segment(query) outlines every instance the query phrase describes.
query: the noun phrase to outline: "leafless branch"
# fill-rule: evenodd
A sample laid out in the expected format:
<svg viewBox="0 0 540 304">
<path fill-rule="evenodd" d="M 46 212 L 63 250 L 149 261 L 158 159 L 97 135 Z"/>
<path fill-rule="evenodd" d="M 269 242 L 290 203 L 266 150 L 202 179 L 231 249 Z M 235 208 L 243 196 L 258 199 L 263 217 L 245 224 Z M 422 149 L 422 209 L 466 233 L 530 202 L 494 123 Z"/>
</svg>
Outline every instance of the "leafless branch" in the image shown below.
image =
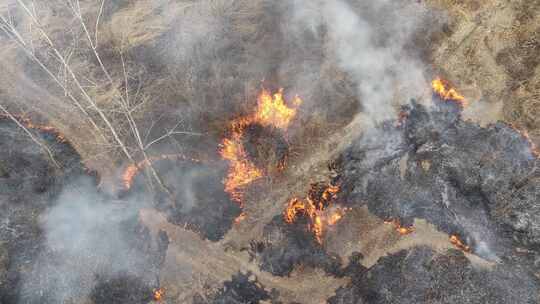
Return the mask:
<svg viewBox="0 0 540 304">
<path fill-rule="evenodd" d="M 95 43 L 96 47 L 97 47 L 99 40 L 98 41 L 99 26 L 100 18 L 103 12 L 104 4 L 105 4 L 105 0 L 102 0 L 100 7 L 99 12 L 97 16 L 95 28 Z"/>
<path fill-rule="evenodd" d="M 0 105 L 0 110 L 1 110 L 26 133 L 32 140 L 46 152 L 54 166 L 58 168 L 61 168 L 60 164 L 55 160 L 54 155 L 47 145 L 36 137 L 33 134 L 29 129 L 25 126 L 14 116 L 7 110 L 4 106 Z"/>
<path fill-rule="evenodd" d="M 99 116 L 106 125 L 108 130 L 112 133 L 114 139 L 120 146 L 126 157 L 132 162 L 135 162 L 132 156 L 127 149 L 125 144 L 119 136 L 117 131 L 103 111 L 88 94 L 79 81 L 78 78 L 65 59 L 58 50 L 53 42 L 43 28 L 40 23 L 27 7 L 21 0 L 16 0 L 19 4 L 24 10 L 38 29 L 39 33 L 43 37 L 54 53 L 68 72 L 76 86 L 85 99 L 91 107 Z M 84 25 L 85 32 L 87 32 L 86 27 Z M 91 46 L 95 49 L 92 42 Z M 100 61 L 100 65 L 104 68 L 101 62 Z M 80 12 L 80 5 L 79 10 Z"/>
<path fill-rule="evenodd" d="M 150 148 L 153 145 L 165 139 L 174 135 L 178 135 L 182 134 L 183 135 L 202 136 L 204 134 L 200 133 L 183 131 L 176 131 L 177 127 L 182 123 L 178 122 L 174 127 L 161 136 L 153 140 L 147 144 L 145 145 L 144 149 L 146 150 Z"/>
</svg>

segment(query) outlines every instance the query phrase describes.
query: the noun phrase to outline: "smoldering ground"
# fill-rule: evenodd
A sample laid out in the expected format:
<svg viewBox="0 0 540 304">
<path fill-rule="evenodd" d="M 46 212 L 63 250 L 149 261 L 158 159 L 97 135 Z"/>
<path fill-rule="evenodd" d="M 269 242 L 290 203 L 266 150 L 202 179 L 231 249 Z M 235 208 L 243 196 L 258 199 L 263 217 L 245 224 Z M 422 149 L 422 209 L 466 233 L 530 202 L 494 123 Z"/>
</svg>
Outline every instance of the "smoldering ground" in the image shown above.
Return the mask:
<svg viewBox="0 0 540 304">
<path fill-rule="evenodd" d="M 70 301 L 87 297 L 101 284 L 115 277 L 134 277 L 135 281 L 141 280 L 140 286 L 147 290 L 146 298 L 151 297 L 151 290 L 158 285 L 159 251 L 145 227 L 139 224 L 137 210 L 144 205 L 133 201 L 115 202 L 107 199 L 97 192 L 95 185 L 85 177 L 67 184 L 54 202 L 52 208 L 42 215 L 42 226 L 45 236 L 45 243 L 30 271 L 25 278 L 25 283 L 21 289 L 21 302 L 40 303 L 54 303 Z M 122 291 L 128 295 L 132 290 L 128 288 Z M 142 300 L 134 299 L 134 303 Z"/>
<path fill-rule="evenodd" d="M 0 64 L 7 72 L 1 76 L 0 100 L 9 110 L 25 112 L 57 126 L 73 145 L 88 167 L 98 170 L 103 181 L 111 181 L 122 163 L 144 160 L 146 156 L 180 153 L 220 161 L 216 152 L 229 121 L 253 110 L 261 84 L 273 90 L 283 86 L 288 97 L 299 94 L 305 101 L 288 133 L 292 161 L 301 159 L 305 150 L 317 154 L 318 142 L 339 131 L 361 112 L 370 119 L 364 124 L 371 126 L 395 117 L 398 105 L 421 94 L 427 87 L 426 67 L 422 55 L 429 46 L 430 37 L 444 21 L 445 16 L 414 1 L 286 1 L 184 1 L 99 1 L 95 2 L 61 1 L 5 1 L 2 42 L 6 44 Z M 222 189 L 223 165 L 211 162 L 198 165 L 182 162 L 164 162 L 154 167 L 175 198 L 161 200 L 146 190 L 146 182 L 136 183 L 133 191 L 121 199 L 108 197 L 87 180 L 74 178 L 59 184 L 59 191 L 48 201 L 51 206 L 40 210 L 37 235 L 42 241 L 25 263 L 32 265 L 9 295 L 11 303 L 40 303 L 89 299 L 97 303 L 133 303 L 149 301 L 152 289 L 160 285 L 160 266 L 165 254 L 164 241 L 149 233 L 138 221 L 138 210 L 143 207 L 157 207 L 167 215 L 170 222 L 194 231 L 198 237 L 218 241 L 231 231 L 232 221 L 241 211 Z M 232 278 L 218 278 L 217 282 L 227 281 L 218 293 L 228 300 L 230 286 L 246 281 L 242 275 Z M 391 146 L 387 151 L 367 150 L 373 163 L 393 152 Z M 267 291 L 249 283 L 246 295 L 254 289 L 258 299 L 268 299 Z M 377 142 L 381 133 L 370 129 L 363 139 Z M 222 242 L 213 243 L 209 248 L 221 251 Z M 288 248 L 275 247 L 275 252 L 282 253 Z M 23 2 L 30 10 L 20 9 Z M 18 251 L 8 253 L 11 259 Z"/>
</svg>

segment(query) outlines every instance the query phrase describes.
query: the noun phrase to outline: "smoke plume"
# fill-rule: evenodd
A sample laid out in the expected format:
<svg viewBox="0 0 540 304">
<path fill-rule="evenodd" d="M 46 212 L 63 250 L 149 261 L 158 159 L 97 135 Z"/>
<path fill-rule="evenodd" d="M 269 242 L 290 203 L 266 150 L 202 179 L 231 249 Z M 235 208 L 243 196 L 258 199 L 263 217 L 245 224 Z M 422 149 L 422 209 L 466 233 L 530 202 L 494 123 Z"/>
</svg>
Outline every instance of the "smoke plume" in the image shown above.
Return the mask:
<svg viewBox="0 0 540 304">
<path fill-rule="evenodd" d="M 340 68 L 347 72 L 353 80 L 364 111 L 372 120 L 376 122 L 395 117 L 395 103 L 404 103 L 409 98 L 417 96 L 425 91 L 427 82 L 424 76 L 424 67 L 416 53 L 409 48 L 414 35 L 421 27 L 425 26 L 429 11 L 425 6 L 415 3 L 400 4 L 395 1 L 372 1 L 354 5 L 341 1 L 295 1 L 295 20 L 300 30 L 308 30 L 327 37 L 327 54 L 336 60 Z"/>
</svg>

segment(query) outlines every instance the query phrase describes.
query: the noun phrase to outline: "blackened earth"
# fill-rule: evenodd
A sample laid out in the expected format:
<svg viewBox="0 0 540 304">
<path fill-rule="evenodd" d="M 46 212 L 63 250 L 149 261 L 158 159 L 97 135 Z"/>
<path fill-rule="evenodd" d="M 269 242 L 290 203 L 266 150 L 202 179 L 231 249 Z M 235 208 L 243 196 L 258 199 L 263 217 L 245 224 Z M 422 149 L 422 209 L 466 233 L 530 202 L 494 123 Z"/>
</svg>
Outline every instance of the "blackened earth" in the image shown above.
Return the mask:
<svg viewBox="0 0 540 304">
<path fill-rule="evenodd" d="M 221 288 L 214 294 L 205 299 L 200 295 L 196 295 L 193 300 L 193 304 L 205 304 L 209 303 L 216 304 L 257 304 L 264 300 L 270 300 L 273 295 L 264 288 L 260 282 L 258 282 L 255 276 L 248 272 L 249 273 L 240 273 L 236 274 L 229 280 L 224 283 L 222 288 Z"/>
<path fill-rule="evenodd" d="M 0 211 L 0 266 L 0 303 L 18 303 L 24 296 L 20 294 L 23 273 L 43 248 L 44 237 L 39 224 L 39 218 L 51 205 L 52 200 L 60 191 L 64 182 L 71 177 L 83 174 L 83 169 L 80 163 L 80 158 L 72 147 L 64 143 L 58 143 L 54 134 L 37 132 L 33 134 L 49 146 L 57 160 L 61 160 L 62 170 L 55 168 L 48 157 L 17 124 L 7 118 L 1 118 L 0 123 Z"/>
<path fill-rule="evenodd" d="M 368 269 L 352 262 L 349 271 L 351 282 L 346 286 L 338 289 L 335 296 L 328 299 L 328 304 L 358 304 L 401 303 L 405 304 L 426 303 L 536 303 L 539 297 L 537 286 L 533 281 L 527 278 L 527 274 L 521 269 L 511 269 L 507 266 L 498 264 L 487 268 L 473 265 L 462 251 L 452 249 L 445 252 L 436 252 L 427 247 L 417 247 L 409 250 L 403 250 L 380 259 L 377 264 Z"/>
<path fill-rule="evenodd" d="M 248 158 L 257 168 L 261 168 L 268 172 L 274 172 L 276 168 L 281 168 L 284 166 L 287 159 L 289 149 L 289 145 L 284 135 L 283 131 L 275 127 L 269 126 L 264 126 L 258 123 L 251 123 L 244 130 L 242 141 L 243 146 L 247 154 Z"/>
<path fill-rule="evenodd" d="M 263 241 L 252 247 L 252 253 L 257 259 L 261 269 L 278 276 L 286 276 L 290 274 L 296 266 L 301 266 L 316 267 L 324 269 L 327 273 L 338 275 L 341 267 L 341 260 L 336 256 L 331 255 L 326 252 L 321 244 L 317 242 L 312 231 L 309 228 L 309 222 L 307 217 L 302 216 L 293 223 L 286 223 L 281 215 L 272 218 L 274 219 L 264 227 L 263 236 Z"/>
<path fill-rule="evenodd" d="M 451 101 L 443 101 L 435 97 L 433 106 L 424 106 L 413 101 L 403 109 L 402 121 L 385 122 L 378 127 L 363 134 L 340 156 L 336 163 L 338 175 L 334 182 L 341 186 L 340 203 L 356 207 L 367 205 L 371 212 L 384 219 L 397 218 L 405 225 L 412 225 L 414 218 L 424 218 L 442 231 L 460 236 L 472 249 L 472 253 L 496 264 L 495 269 L 477 275 L 464 260 L 458 263 L 453 252 L 450 257 L 433 259 L 433 254 L 417 249 L 401 254 L 405 257 L 412 255 L 431 266 L 420 270 L 425 274 L 416 274 L 420 268 L 401 268 L 402 274 L 414 281 L 427 276 L 437 276 L 440 286 L 431 286 L 430 280 L 414 282 L 419 286 L 410 287 L 411 293 L 406 297 L 407 287 L 398 281 L 392 283 L 391 276 L 384 273 L 381 263 L 388 263 L 388 257 L 369 270 L 379 289 L 383 284 L 399 284 L 386 288 L 381 300 L 370 300 L 365 303 L 409 303 L 405 298 L 426 297 L 416 301 L 431 303 L 452 303 L 459 298 L 461 302 L 480 303 L 536 303 L 537 297 L 540 254 L 540 210 L 538 202 L 540 198 L 539 161 L 526 137 L 509 125 L 498 123 L 485 127 L 461 119 L 461 106 Z M 514 279 L 523 282 L 520 288 L 527 296 L 517 297 L 513 290 L 498 286 L 506 284 L 513 286 Z M 458 285 L 467 296 L 454 298 L 448 291 Z M 464 274 L 453 274 L 451 268 L 445 273 L 442 269 L 455 266 Z M 415 294 L 423 284 L 434 290 Z M 342 301 L 332 303 L 363 303 L 365 302 Z M 458 277 L 471 283 L 456 282 Z M 473 284 L 470 288 L 461 284 Z"/>
<path fill-rule="evenodd" d="M 229 193 L 225 192 L 223 182 L 226 172 L 226 166 L 223 162 L 213 161 L 209 163 L 203 163 L 184 160 L 173 161 L 169 160 L 154 162 L 154 167 L 171 193 L 160 195 L 158 208 L 166 213 L 169 222 L 193 231 L 205 238 L 212 241 L 219 241 L 230 230 L 235 220 L 242 212 L 239 203 L 232 200 Z M 138 178 L 134 188 L 145 188 L 142 184 L 142 178 Z"/>
<path fill-rule="evenodd" d="M 0 304 L 34 303 L 47 304 L 58 303 L 70 295 L 77 295 L 77 290 L 65 289 L 75 283 L 82 291 L 92 286 L 90 299 L 97 303 L 147 303 L 153 287 L 158 286 L 159 268 L 163 261 L 169 238 L 163 232 L 159 234 L 157 241 L 153 242 L 147 229 L 139 223 L 137 212 L 132 210 L 127 217 L 125 209 L 120 206 L 109 214 L 103 214 L 103 221 L 109 224 L 104 226 L 102 231 L 92 231 L 93 235 L 109 236 L 113 234 L 127 243 L 122 252 L 115 252 L 110 256 L 90 257 L 83 261 L 98 261 L 99 265 L 81 264 L 71 252 L 50 248 L 44 228 L 45 220 L 58 205 L 59 195 L 69 188 L 74 191 L 83 191 L 90 188 L 92 200 L 105 206 L 114 202 L 97 191 L 95 178 L 89 175 L 81 164 L 79 154 L 66 142 L 58 142 L 56 134 L 33 130 L 34 136 L 47 144 L 60 168 L 54 166 L 46 153 L 40 149 L 20 127 L 9 119 L 0 119 L 0 210 L 0 293 Z M 117 257 L 122 257 L 126 267 L 142 269 L 139 273 L 113 274 L 109 270 L 118 266 Z M 78 265 L 84 268 L 84 273 L 94 277 L 89 282 L 76 280 L 75 270 L 64 272 L 66 265 Z M 86 252 L 90 255 L 109 251 L 107 243 L 98 240 L 95 248 Z M 67 239 L 64 247 L 72 249 L 78 248 Z M 85 185 L 72 182 L 83 178 Z M 58 221 L 58 228 L 66 223 Z M 114 227 L 115 231 L 111 231 L 106 228 Z"/>
<path fill-rule="evenodd" d="M 343 202 L 352 205 L 367 204 L 370 211 L 383 218 L 398 217 L 404 224 L 411 224 L 414 218 L 424 218 L 449 234 L 459 234 L 472 246 L 475 253 L 493 260 L 505 254 L 511 240 L 524 247 L 533 247 L 540 244 L 540 209 L 536 203 L 540 197 L 539 160 L 534 154 L 526 137 L 507 124 L 497 123 L 484 128 L 460 118 L 460 108 L 455 103 L 437 100 L 434 106 L 430 108 L 415 103 L 405 108 L 407 119 L 399 126 L 387 123 L 360 138 L 342 154 L 338 162 L 340 176 L 335 180 L 341 185 Z"/>
</svg>

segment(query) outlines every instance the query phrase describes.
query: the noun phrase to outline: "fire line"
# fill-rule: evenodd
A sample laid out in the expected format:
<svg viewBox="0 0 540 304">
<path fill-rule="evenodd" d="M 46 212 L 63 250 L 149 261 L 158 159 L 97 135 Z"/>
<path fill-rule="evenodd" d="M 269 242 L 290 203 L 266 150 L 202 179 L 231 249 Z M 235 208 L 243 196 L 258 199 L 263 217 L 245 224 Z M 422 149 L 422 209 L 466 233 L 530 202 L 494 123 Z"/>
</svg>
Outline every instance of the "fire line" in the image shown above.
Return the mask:
<svg viewBox="0 0 540 304">
<path fill-rule="evenodd" d="M 231 199 L 243 206 L 243 196 L 245 188 L 248 185 L 264 176 L 264 172 L 249 160 L 242 141 L 246 127 L 254 123 L 258 123 L 264 126 L 272 126 L 285 131 L 294 117 L 296 116 L 297 108 L 301 105 L 302 101 L 297 95 L 292 100 L 292 106 L 287 106 L 284 100 L 282 88 L 277 93 L 272 94 L 264 88 L 259 95 L 256 111 L 252 114 L 235 120 L 231 123 L 230 130 L 230 136 L 223 139 L 220 150 L 221 157 L 229 162 L 229 169 L 226 177 L 224 181 L 225 191 L 230 194 Z M 238 221 L 246 217 L 243 213 Z"/>
</svg>

